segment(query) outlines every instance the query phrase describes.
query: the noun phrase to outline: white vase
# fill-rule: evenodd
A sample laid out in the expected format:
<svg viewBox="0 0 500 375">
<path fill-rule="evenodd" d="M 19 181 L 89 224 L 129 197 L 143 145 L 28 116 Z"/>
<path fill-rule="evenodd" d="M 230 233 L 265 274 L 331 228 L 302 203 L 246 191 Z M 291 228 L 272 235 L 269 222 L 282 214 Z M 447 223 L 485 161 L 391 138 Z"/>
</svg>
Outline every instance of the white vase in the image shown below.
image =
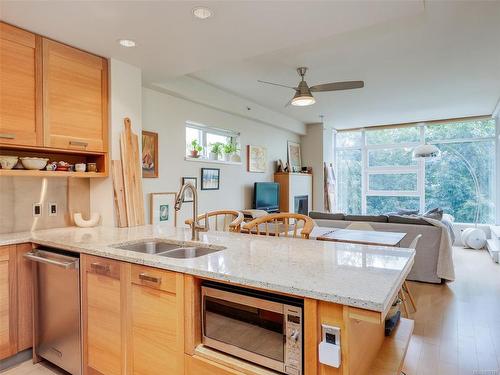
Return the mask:
<svg viewBox="0 0 500 375">
<path fill-rule="evenodd" d="M 210 152 L 209 155 L 209 159 L 212 160 L 218 160 L 218 156 L 220 156 L 216 153 Z"/>
<path fill-rule="evenodd" d="M 224 153 L 223 157 L 224 161 L 228 161 L 226 162 L 230 161 L 231 155 L 232 154 L 228 154 Z"/>
</svg>

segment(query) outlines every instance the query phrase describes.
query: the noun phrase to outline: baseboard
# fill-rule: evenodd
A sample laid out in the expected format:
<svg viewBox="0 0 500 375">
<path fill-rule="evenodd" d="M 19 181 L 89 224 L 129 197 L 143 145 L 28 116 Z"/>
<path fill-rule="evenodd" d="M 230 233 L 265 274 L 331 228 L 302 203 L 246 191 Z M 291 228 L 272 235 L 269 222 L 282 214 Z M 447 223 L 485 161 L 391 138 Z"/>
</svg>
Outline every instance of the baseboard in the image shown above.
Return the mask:
<svg viewBox="0 0 500 375">
<path fill-rule="evenodd" d="M 32 349 L 28 349 L 18 353 L 15 355 L 5 359 L 1 360 L 0 361 L 0 372 L 20 364 L 28 360 L 32 359 Z"/>
</svg>

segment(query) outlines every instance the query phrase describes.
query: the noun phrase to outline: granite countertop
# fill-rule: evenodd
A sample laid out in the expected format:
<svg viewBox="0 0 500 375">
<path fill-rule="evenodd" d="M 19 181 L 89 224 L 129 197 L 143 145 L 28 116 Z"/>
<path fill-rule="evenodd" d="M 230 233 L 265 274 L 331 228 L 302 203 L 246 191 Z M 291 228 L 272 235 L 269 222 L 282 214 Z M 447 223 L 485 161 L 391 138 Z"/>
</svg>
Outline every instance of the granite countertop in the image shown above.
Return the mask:
<svg viewBox="0 0 500 375">
<path fill-rule="evenodd" d="M 201 241 L 213 245 L 222 246 L 226 249 L 193 259 L 177 259 L 117 249 L 109 245 L 144 239 L 160 239 L 190 241 L 190 230 L 182 228 L 169 228 L 159 225 L 146 225 L 132 228 L 99 227 L 95 228 L 78 228 L 74 227 L 8 234 L 0 234 L 0 246 L 27 242 L 126 261 L 248 286 L 357 307 L 380 312 L 386 311 L 394 296 L 409 272 L 413 264 L 414 250 L 408 249 L 383 247 L 298 239 L 268 237 L 226 232 L 214 232 L 200 233 Z"/>
</svg>

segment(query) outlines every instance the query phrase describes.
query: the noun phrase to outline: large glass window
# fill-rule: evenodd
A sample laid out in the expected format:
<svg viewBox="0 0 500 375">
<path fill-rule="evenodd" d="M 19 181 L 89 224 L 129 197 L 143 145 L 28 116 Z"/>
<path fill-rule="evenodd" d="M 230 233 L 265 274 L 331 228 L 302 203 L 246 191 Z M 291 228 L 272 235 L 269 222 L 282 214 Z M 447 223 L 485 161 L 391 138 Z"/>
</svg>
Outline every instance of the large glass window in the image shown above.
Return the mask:
<svg viewBox="0 0 500 375">
<path fill-rule="evenodd" d="M 481 223 L 493 223 L 495 216 L 495 120 L 486 118 L 436 123 L 424 123 L 413 126 L 390 127 L 342 132 L 335 134 L 335 163 L 337 175 L 337 194 L 338 210 L 349 214 L 383 214 L 397 211 L 402 209 L 424 211 L 437 207 L 454 216 L 456 222 L 473 223 L 477 196 L 471 170 L 476 174 L 480 189 L 479 202 Z M 412 151 L 414 147 L 425 142 L 435 144 L 441 151 L 441 157 L 433 160 L 413 160 Z"/>
<path fill-rule="evenodd" d="M 203 125 L 187 122 L 186 125 L 186 157 L 191 158 L 195 158 L 192 152 L 195 149 L 197 154 L 196 158 L 207 159 L 209 155 L 214 149 L 214 145 L 218 145 L 217 149 L 220 154 L 230 152 L 228 153 L 240 156 L 240 150 L 239 133 L 217 128 L 208 127 Z"/>
</svg>

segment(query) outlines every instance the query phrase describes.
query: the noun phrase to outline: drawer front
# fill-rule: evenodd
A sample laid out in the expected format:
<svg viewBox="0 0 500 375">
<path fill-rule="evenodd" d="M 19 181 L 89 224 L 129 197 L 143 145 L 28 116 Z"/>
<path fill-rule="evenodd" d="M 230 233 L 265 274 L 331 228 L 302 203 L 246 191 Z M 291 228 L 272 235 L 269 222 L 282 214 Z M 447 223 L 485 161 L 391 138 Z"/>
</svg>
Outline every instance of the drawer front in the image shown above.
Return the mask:
<svg viewBox="0 0 500 375">
<path fill-rule="evenodd" d="M 176 294 L 176 273 L 145 266 L 136 265 L 132 265 L 131 270 L 131 279 L 132 283 L 145 286 L 161 290 L 172 293 Z"/>
<path fill-rule="evenodd" d="M 85 256 L 86 268 L 86 272 L 106 276 L 111 277 L 116 279 L 120 279 L 120 262 L 118 261 L 108 259 L 99 257 L 89 256 Z"/>
<path fill-rule="evenodd" d="M 70 150 L 81 151 L 104 151 L 103 141 L 101 136 L 94 138 L 78 138 L 65 135 L 50 135 L 50 147 Z"/>
<path fill-rule="evenodd" d="M 208 375 L 244 375 L 243 373 L 214 362 L 210 361 L 202 357 L 185 355 L 185 362 L 186 368 L 185 374 Z"/>
</svg>

